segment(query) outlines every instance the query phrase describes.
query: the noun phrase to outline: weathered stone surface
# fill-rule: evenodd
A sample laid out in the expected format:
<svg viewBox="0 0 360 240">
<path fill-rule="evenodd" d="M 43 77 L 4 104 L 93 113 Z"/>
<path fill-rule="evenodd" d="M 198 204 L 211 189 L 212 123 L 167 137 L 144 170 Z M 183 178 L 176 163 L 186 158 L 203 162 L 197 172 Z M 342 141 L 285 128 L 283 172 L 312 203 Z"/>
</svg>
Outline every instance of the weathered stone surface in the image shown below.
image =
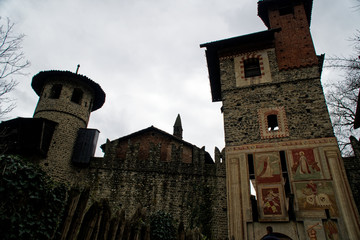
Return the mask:
<svg viewBox="0 0 360 240">
<path fill-rule="evenodd" d="M 170 148 L 170 161 L 161 159 L 161 147 L 167 148 L 168 144 L 155 142 L 162 138 L 156 137 L 153 142 L 148 143 L 149 148 L 144 147 L 149 151 L 145 156 L 143 146 L 132 138 L 127 146 L 122 145 L 115 141 L 107 143 L 105 157 L 93 159 L 89 168 L 88 177 L 88 184 L 91 188 L 93 200 L 104 198 L 108 199 L 112 209 L 126 208 L 126 217 L 132 216 L 140 205 L 146 209 L 149 214 L 159 210 L 171 213 L 178 222 L 183 222 L 187 230 L 196 226 L 208 227 L 214 239 L 221 239 L 227 236 L 225 163 L 220 161 L 216 163 L 205 163 L 205 150 L 192 146 L 190 163 L 182 161 L 187 151 L 180 151 L 189 147 L 187 146 Z M 118 148 L 127 150 L 120 154 Z M 176 151 L 175 158 L 172 152 Z"/>
<path fill-rule="evenodd" d="M 334 137 L 333 132 L 324 97 L 320 79 L 319 70 L 317 66 L 278 72 L 275 56 L 273 48 L 267 51 L 269 58 L 272 82 L 268 83 L 259 84 L 248 87 L 236 87 L 236 83 L 233 59 L 225 59 L 221 61 L 221 82 L 223 105 L 225 135 L 226 145 L 232 145 L 247 144 L 257 142 L 265 142 L 284 141 L 305 138 Z M 289 131 L 289 136 L 281 139 L 260 139 L 258 109 L 283 106 L 284 107 Z"/>
</svg>

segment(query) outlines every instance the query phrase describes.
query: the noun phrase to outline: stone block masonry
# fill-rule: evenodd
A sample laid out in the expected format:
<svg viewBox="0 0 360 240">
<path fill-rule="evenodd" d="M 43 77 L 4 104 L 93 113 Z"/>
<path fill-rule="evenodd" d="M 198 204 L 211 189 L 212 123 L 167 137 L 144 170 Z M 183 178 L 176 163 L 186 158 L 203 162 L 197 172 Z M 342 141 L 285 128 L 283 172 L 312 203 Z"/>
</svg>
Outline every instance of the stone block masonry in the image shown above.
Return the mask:
<svg viewBox="0 0 360 240">
<path fill-rule="evenodd" d="M 104 158 L 96 158 L 92 160 L 88 170 L 87 185 L 91 186 L 90 193 L 93 200 L 107 199 L 112 209 L 125 209 L 127 217 L 133 215 L 139 206 L 145 208 L 149 214 L 159 210 L 171 213 L 178 223 L 184 222 L 185 229 L 191 229 L 197 227 L 213 239 L 225 239 L 227 235 L 227 215 L 226 196 L 225 163 L 217 159 L 217 163 L 205 163 L 205 151 L 195 146 L 191 149 L 191 162 L 185 162 L 179 157 L 174 157 L 169 161 L 161 161 L 162 148 L 167 144 L 153 144 L 145 159 L 144 154 L 139 152 L 145 148 L 133 140 L 126 149 L 126 153 L 118 155 L 118 141 L 106 143 Z M 171 151 L 179 151 L 175 146 Z M 173 156 L 178 154 L 169 154 Z"/>
<path fill-rule="evenodd" d="M 247 87 L 236 87 L 236 83 L 233 59 L 229 58 L 223 59 L 220 63 L 222 84 L 221 86 L 222 92 L 226 145 L 238 145 L 256 142 L 266 142 L 290 140 L 298 139 L 299 137 L 309 139 L 324 137 L 334 137 L 331 123 L 326 105 L 320 80 L 319 67 L 315 66 L 299 69 L 278 71 L 274 49 L 270 49 L 267 51 L 271 72 L 271 77 L 272 81 L 268 83 L 261 83 Z M 289 136 L 284 138 L 270 139 L 261 139 L 258 112 L 259 109 L 268 108 L 284 107 L 285 111 L 285 116 L 289 132 Z"/>
</svg>

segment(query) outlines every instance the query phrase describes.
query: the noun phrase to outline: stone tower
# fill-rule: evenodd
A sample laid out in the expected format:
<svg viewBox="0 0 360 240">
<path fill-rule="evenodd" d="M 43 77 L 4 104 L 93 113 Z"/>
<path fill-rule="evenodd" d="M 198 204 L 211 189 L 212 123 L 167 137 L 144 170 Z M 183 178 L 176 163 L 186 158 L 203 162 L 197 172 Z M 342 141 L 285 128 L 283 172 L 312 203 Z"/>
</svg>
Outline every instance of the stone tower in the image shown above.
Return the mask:
<svg viewBox="0 0 360 240">
<path fill-rule="evenodd" d="M 77 148 L 77 152 L 74 150 L 76 143 L 81 141 L 84 131 L 88 132 L 86 128 L 90 117 L 90 113 L 102 107 L 105 100 L 105 94 L 99 85 L 88 78 L 84 76 L 67 71 L 45 71 L 39 73 L 33 77 L 32 86 L 34 90 L 40 98 L 34 113 L 34 118 L 44 118 L 53 121 L 57 123 L 46 158 L 41 161 L 41 164 L 46 171 L 56 179 L 72 183 L 77 181 L 74 173 L 81 171 L 75 168 L 72 159 L 78 152 L 84 153 L 84 149 Z M 97 141 L 97 136 L 91 138 Z"/>
<path fill-rule="evenodd" d="M 269 30 L 223 40 L 202 44 L 201 48 L 205 46 L 213 101 L 222 101 L 222 109 L 224 120 L 229 230 L 229 238 L 238 240 L 243 239 L 259 239 L 265 235 L 267 226 L 271 226 L 278 237 L 282 239 L 360 239 L 359 220 L 344 170 L 343 164 L 331 124 L 326 105 L 320 80 L 323 56 L 316 56 L 309 28 L 312 9 L 312 0 L 263 0 L 258 2 L 258 14 Z M 251 183 L 255 190 L 256 196 L 251 195 Z"/>
</svg>

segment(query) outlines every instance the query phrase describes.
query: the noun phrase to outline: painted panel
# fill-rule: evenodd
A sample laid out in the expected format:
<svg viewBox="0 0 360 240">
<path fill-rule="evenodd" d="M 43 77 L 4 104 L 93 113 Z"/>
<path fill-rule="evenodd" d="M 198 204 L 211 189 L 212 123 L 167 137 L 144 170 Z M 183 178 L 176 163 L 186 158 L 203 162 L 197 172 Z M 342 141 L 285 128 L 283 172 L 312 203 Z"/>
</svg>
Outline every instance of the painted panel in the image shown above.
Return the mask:
<svg viewBox="0 0 360 240">
<path fill-rule="evenodd" d="M 321 165 L 318 160 L 317 160 L 313 149 L 307 148 L 309 149 L 299 149 L 291 150 L 291 170 L 293 177 L 294 180 L 301 180 L 320 179 L 322 178 Z"/>
<path fill-rule="evenodd" d="M 303 222 L 305 223 L 304 224 L 307 237 L 306 239 L 313 240 L 321 240 L 325 239 L 325 235 L 323 226 L 321 220 L 307 220 Z"/>
<path fill-rule="evenodd" d="M 317 210 L 322 210 L 329 209 L 330 213 L 332 217 L 338 217 L 338 209 L 337 207 L 332 183 L 328 181 L 309 181 L 307 182 L 300 182 L 294 183 L 295 189 L 296 199 L 298 206 L 299 210 L 310 210 L 308 211 Z"/>
<path fill-rule="evenodd" d="M 281 168 L 280 157 L 279 152 L 268 152 L 264 153 L 256 153 L 255 156 L 255 160 L 254 162 L 256 182 L 259 183 L 269 183 L 280 182 L 282 181 L 281 172 Z"/>
<path fill-rule="evenodd" d="M 258 202 L 259 206 L 260 220 L 287 220 L 287 215 L 285 205 L 283 188 L 282 184 L 262 184 L 258 186 Z"/>
<path fill-rule="evenodd" d="M 335 221 L 331 220 L 326 220 L 328 221 L 324 221 L 324 223 L 323 223 L 326 236 L 326 239 L 329 240 L 339 240 L 340 238 L 337 223 Z"/>
</svg>

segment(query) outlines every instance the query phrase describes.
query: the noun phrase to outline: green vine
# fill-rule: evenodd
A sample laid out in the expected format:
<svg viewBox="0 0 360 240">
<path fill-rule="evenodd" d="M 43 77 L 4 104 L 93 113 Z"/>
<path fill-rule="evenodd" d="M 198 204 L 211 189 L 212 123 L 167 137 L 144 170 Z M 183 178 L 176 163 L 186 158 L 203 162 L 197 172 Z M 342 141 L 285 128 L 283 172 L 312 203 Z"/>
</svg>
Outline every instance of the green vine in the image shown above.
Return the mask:
<svg viewBox="0 0 360 240">
<path fill-rule="evenodd" d="M 151 240 L 175 240 L 176 238 L 176 228 L 174 225 L 174 220 L 171 214 L 163 212 L 164 211 L 158 211 L 150 216 Z"/>
<path fill-rule="evenodd" d="M 193 186 L 193 192 L 198 193 L 199 196 L 196 202 L 192 202 L 188 204 L 191 210 L 190 223 L 190 228 L 194 228 L 196 227 L 200 228 L 201 232 L 208 238 L 206 239 L 211 239 L 211 233 L 213 213 L 212 206 L 213 208 L 212 195 L 212 191 L 211 187 L 206 185 L 206 184 L 198 184 Z"/>
<path fill-rule="evenodd" d="M 0 160 L 0 234 L 3 240 L 10 239 L 51 239 L 55 237 L 55 233 L 60 222 L 64 207 L 66 195 L 66 189 L 64 185 L 55 183 L 38 167 L 25 161 L 21 158 L 17 156 L 11 156 L 1 155 Z"/>
</svg>

